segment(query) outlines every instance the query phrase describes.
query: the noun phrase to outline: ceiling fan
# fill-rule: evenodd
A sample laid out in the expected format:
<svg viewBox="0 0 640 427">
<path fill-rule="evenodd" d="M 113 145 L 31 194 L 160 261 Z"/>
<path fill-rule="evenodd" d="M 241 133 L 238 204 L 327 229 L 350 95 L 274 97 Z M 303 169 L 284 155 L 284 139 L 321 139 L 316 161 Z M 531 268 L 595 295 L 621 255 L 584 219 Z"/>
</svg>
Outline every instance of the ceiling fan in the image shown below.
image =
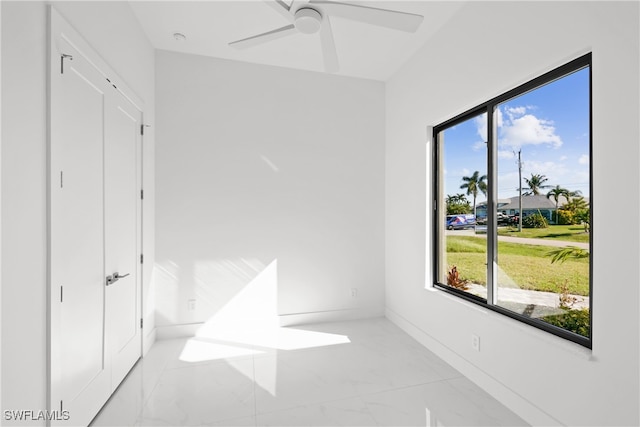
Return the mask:
<svg viewBox="0 0 640 427">
<path fill-rule="evenodd" d="M 333 34 L 329 16 L 334 16 L 378 26 L 409 32 L 416 32 L 423 19 L 422 15 L 339 2 L 325 0 L 293 1 L 289 5 L 282 0 L 265 0 L 268 4 L 289 21 L 288 25 L 263 33 L 229 43 L 234 48 L 242 49 L 251 47 L 297 33 L 311 34 L 319 33 L 321 42 L 325 71 L 332 73 L 338 71 L 339 66 Z"/>
</svg>

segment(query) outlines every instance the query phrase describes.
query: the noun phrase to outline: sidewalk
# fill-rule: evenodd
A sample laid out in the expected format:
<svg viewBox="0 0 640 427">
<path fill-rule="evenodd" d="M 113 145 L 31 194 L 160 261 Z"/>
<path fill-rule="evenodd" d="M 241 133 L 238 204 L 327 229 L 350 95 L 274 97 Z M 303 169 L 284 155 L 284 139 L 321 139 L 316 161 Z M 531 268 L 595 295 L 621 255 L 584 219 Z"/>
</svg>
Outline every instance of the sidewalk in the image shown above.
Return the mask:
<svg viewBox="0 0 640 427">
<path fill-rule="evenodd" d="M 563 247 L 572 246 L 587 250 L 589 249 L 589 244 L 587 243 L 556 240 L 533 238 L 528 238 L 509 236 L 498 236 L 498 241 L 544 246 L 559 247 Z M 484 233 L 476 234 L 474 230 L 454 230 L 446 232 L 448 236 L 471 236 L 484 238 L 488 237 Z"/>
<path fill-rule="evenodd" d="M 551 240 L 535 238 L 527 238 L 508 236 L 498 236 L 498 241 L 517 243 L 545 246 L 559 247 L 563 247 L 572 246 L 587 250 L 589 249 L 589 244 L 587 243 L 555 240 Z"/>
<path fill-rule="evenodd" d="M 557 308 L 559 304 L 559 294 L 551 292 L 537 291 L 514 288 L 499 287 L 498 292 L 498 299 L 501 301 L 506 301 L 524 304 Z M 589 301 L 588 297 L 575 295 L 570 295 L 578 300 L 572 307 L 576 309 L 583 308 L 589 308 Z M 470 284 L 468 292 L 486 298 L 486 287 L 475 284 Z"/>
</svg>

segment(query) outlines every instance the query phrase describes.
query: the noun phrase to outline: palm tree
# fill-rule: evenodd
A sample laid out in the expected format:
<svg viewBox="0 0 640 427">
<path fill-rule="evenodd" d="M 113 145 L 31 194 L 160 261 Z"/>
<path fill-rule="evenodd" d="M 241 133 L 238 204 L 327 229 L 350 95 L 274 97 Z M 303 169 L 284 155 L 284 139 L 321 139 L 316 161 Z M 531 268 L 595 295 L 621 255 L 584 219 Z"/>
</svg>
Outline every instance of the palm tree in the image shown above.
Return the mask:
<svg viewBox="0 0 640 427">
<path fill-rule="evenodd" d="M 560 187 L 560 185 L 556 185 L 556 187 L 550 190 L 546 195 L 547 199 L 553 198 L 555 202 L 554 220 L 557 225 L 558 221 L 558 209 L 559 201 L 560 197 L 565 197 L 566 201 L 568 202 L 570 198 L 580 194 L 579 190 L 573 192 L 565 188 Z"/>
<path fill-rule="evenodd" d="M 465 182 L 459 187 L 462 189 L 467 189 L 466 195 L 473 195 L 473 210 L 474 216 L 476 213 L 476 199 L 479 191 L 486 195 L 487 191 L 487 185 L 486 181 L 487 177 L 486 175 L 479 176 L 479 171 L 475 171 L 472 176 L 468 177 L 464 177 L 461 179 Z"/>
<path fill-rule="evenodd" d="M 570 198 L 577 197 L 582 195 L 582 192 L 580 190 L 576 190 L 574 191 L 569 191 L 567 196 L 568 200 Z"/>
<path fill-rule="evenodd" d="M 562 209 L 576 213 L 581 210 L 589 209 L 589 203 L 582 197 L 574 197 L 563 205 Z"/>
<path fill-rule="evenodd" d="M 545 196 L 549 199 L 553 197 L 555 204 L 556 211 L 557 211 L 560 197 L 563 196 L 568 200 L 571 192 L 567 189 L 563 188 L 558 185 L 556 185 L 556 187 L 549 191 Z"/>
<path fill-rule="evenodd" d="M 466 214 L 470 213 L 471 209 L 470 203 L 464 194 L 460 193 L 453 195 L 447 195 L 445 200 L 446 206 L 446 211 L 447 215 L 462 214 Z"/>
<path fill-rule="evenodd" d="M 524 178 L 524 180 L 529 187 L 531 189 L 523 194 L 526 195 L 539 195 L 541 189 L 550 188 L 551 186 L 543 183 L 548 182 L 548 178 L 544 175 L 536 174 L 531 174 L 531 178 Z"/>
</svg>

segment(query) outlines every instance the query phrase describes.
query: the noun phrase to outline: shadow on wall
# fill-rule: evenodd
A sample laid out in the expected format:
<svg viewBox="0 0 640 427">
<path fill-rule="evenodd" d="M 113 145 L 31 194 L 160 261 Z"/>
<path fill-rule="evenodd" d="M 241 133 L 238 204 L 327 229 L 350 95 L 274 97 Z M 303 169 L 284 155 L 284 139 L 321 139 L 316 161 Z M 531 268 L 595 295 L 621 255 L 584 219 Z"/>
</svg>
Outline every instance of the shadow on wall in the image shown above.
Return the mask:
<svg viewBox="0 0 640 427">
<path fill-rule="evenodd" d="M 184 267 L 185 263 L 170 261 L 156 264 L 155 284 L 158 297 L 156 304 L 156 326 L 164 326 L 188 323 L 211 323 L 215 318 L 219 323 L 224 320 L 274 322 L 277 320 L 277 302 L 278 282 L 277 259 L 273 260 L 267 264 L 256 258 L 238 258 L 216 261 L 197 261 L 191 269 Z M 185 280 L 192 285 L 188 287 L 184 287 Z M 210 312 L 215 314 L 209 317 Z"/>
<path fill-rule="evenodd" d="M 225 303 L 198 327 L 194 338 L 187 340 L 179 355 L 180 362 L 197 363 L 215 360 L 227 360 L 242 357 L 264 354 L 275 356 L 262 360 L 266 368 L 260 377 L 255 379 L 260 387 L 274 396 L 276 395 L 277 361 L 277 351 L 294 350 L 340 344 L 350 343 L 349 338 L 344 335 L 280 327 L 277 306 L 278 271 L 276 258 L 266 266 L 255 260 L 240 259 L 236 261 L 206 262 L 195 266 L 195 277 L 216 277 L 226 284 L 222 292 L 214 295 L 210 288 L 197 280 L 196 298 L 212 305 L 220 295 L 225 295 Z M 171 294 L 179 298 L 178 285 L 181 271 L 175 263 L 167 263 L 166 268 L 158 267 L 158 277 L 157 286 L 163 286 L 172 290 Z M 175 302 L 159 306 L 157 315 L 165 322 L 175 314 L 162 311 L 176 306 Z M 254 376 L 253 370 L 244 372 L 242 364 L 233 364 L 234 368 L 252 380 Z"/>
</svg>

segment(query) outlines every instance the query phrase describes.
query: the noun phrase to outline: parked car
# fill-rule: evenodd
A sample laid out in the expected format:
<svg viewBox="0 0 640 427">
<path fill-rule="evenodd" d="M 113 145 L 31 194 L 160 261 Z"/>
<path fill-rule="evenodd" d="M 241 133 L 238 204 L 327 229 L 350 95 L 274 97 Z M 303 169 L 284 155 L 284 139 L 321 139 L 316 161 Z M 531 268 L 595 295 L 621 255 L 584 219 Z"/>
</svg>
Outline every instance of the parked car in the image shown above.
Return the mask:
<svg viewBox="0 0 640 427">
<path fill-rule="evenodd" d="M 498 226 L 503 225 L 508 225 L 512 223 L 512 221 L 511 217 L 507 215 L 502 212 L 497 212 L 496 215 L 496 222 Z M 478 226 L 479 225 L 487 225 L 489 219 L 485 216 L 481 216 L 483 217 L 478 216 L 476 221 Z"/>
<path fill-rule="evenodd" d="M 501 212 L 498 212 L 496 215 L 496 219 L 497 225 L 509 225 L 511 222 L 511 218 L 507 215 Z"/>
<path fill-rule="evenodd" d="M 469 228 L 474 228 L 476 224 L 475 216 L 472 214 L 461 214 L 457 215 L 447 215 L 446 228 L 449 230 L 457 230 Z"/>
</svg>

